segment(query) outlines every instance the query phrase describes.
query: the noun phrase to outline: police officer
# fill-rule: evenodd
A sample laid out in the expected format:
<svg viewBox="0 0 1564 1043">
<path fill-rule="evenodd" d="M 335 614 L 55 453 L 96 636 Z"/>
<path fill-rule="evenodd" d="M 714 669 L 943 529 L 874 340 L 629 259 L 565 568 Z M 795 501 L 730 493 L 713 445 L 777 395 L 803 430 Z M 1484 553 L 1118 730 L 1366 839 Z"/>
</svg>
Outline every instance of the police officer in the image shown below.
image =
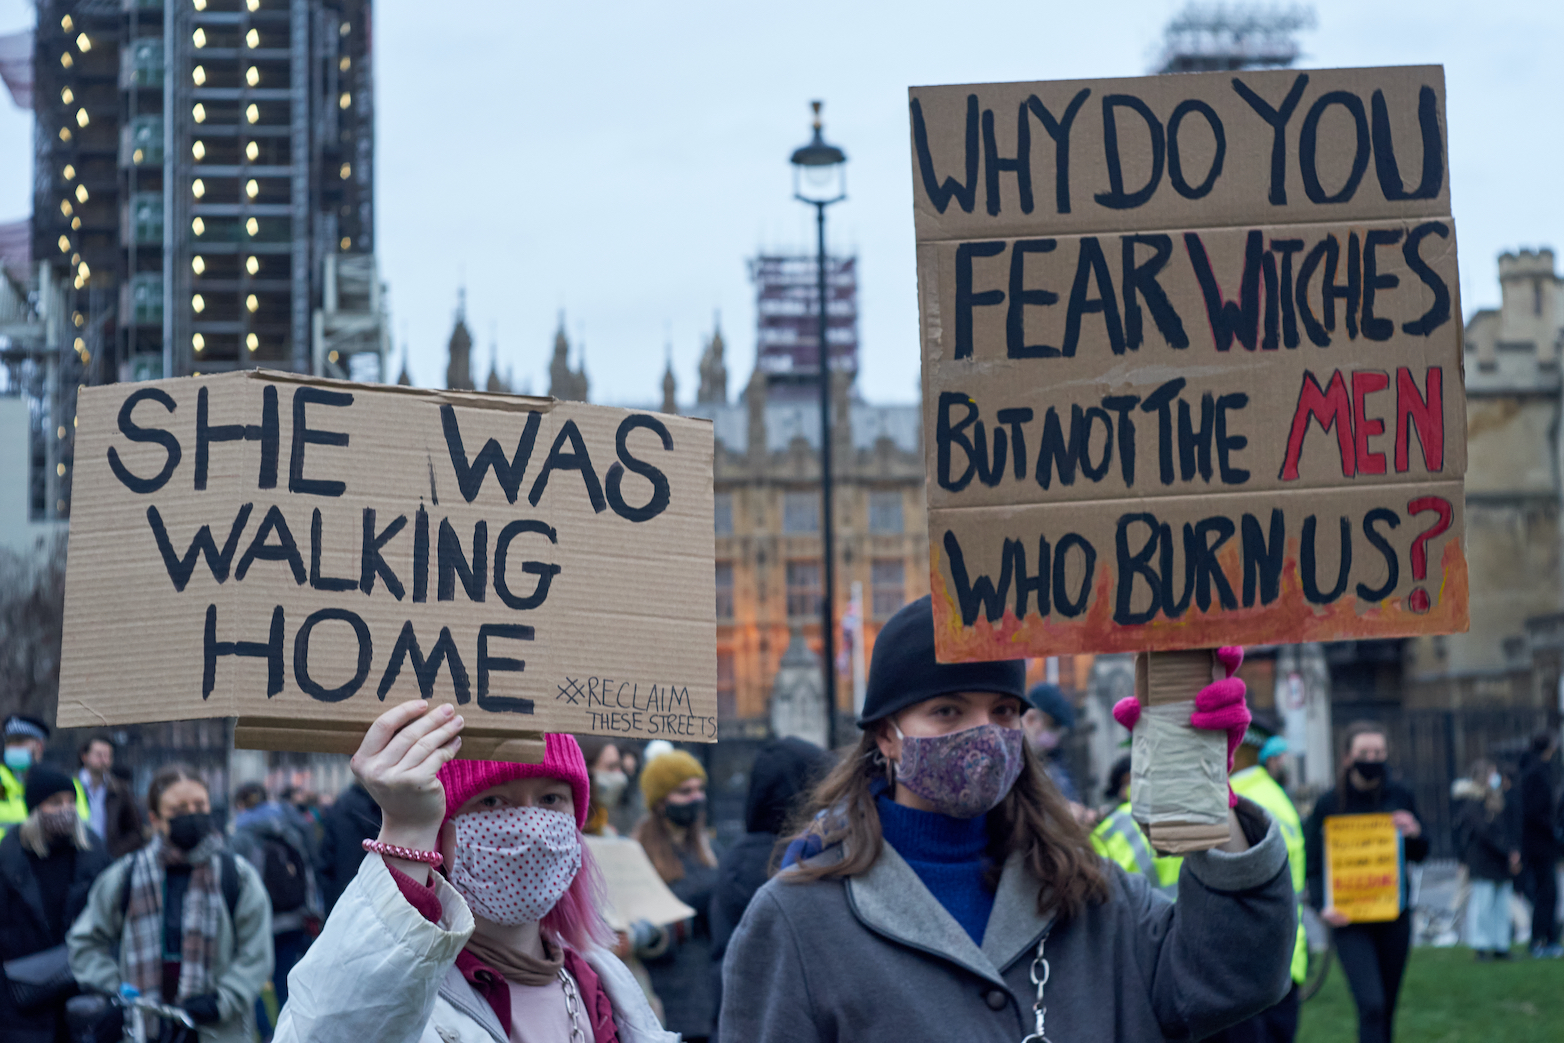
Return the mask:
<svg viewBox="0 0 1564 1043">
<path fill-rule="evenodd" d="M 1093 849 L 1129 872 L 1142 874 L 1154 887 L 1176 900 L 1182 858 L 1175 856 L 1157 856 L 1132 815 L 1129 797 L 1132 758 L 1126 754 L 1111 766 L 1106 794 L 1108 800 L 1116 802 L 1116 807 L 1102 819 L 1090 836 Z"/>
<path fill-rule="evenodd" d="M 1285 790 L 1288 745 L 1281 736 L 1271 736 L 1261 745 L 1257 764 L 1234 773 L 1229 780 L 1233 791 L 1265 808 L 1277 822 L 1287 846 L 1289 867 L 1300 904 L 1300 917 L 1291 964 L 1292 988 L 1282 1002 L 1244 1022 L 1229 1028 L 1213 1039 L 1233 1043 L 1255 1041 L 1262 1043 L 1291 1043 L 1297 1032 L 1300 1003 L 1299 985 L 1305 979 L 1308 955 L 1307 943 L 1301 915 L 1301 903 L 1306 891 L 1305 852 L 1301 819 Z"/>
<path fill-rule="evenodd" d="M 3 728 L 4 755 L 0 770 L 0 834 L 23 821 L 28 817 L 24 794 L 25 778 L 33 765 L 41 762 L 50 731 L 47 725 L 34 718 L 14 713 L 5 720 Z M 90 820 L 90 809 L 85 792 L 79 780 L 73 780 L 78 812 L 84 821 Z"/>
</svg>

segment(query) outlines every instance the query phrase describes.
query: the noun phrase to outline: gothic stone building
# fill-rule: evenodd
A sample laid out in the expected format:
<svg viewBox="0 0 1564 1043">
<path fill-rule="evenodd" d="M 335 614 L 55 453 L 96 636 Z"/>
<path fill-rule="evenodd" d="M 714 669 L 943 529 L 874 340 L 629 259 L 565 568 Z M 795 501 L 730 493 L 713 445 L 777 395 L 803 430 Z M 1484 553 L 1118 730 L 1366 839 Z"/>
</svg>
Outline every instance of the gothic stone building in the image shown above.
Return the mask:
<svg viewBox="0 0 1564 1043">
<path fill-rule="evenodd" d="M 714 492 L 719 714 L 729 734 L 761 734 L 766 729 L 774 680 L 795 634 L 818 656 L 822 589 L 818 399 L 777 393 L 758 366 L 739 403 L 727 403 L 722 337 L 718 331 L 706 348 L 697 403 L 684 412 L 712 419 L 715 430 Z M 929 592 L 920 411 L 917 404 L 874 406 L 854 398 L 847 375 L 837 375 L 833 390 L 833 455 L 835 556 L 835 620 L 845 617 L 853 583 L 862 584 L 866 659 L 880 625 L 907 601 Z M 851 712 L 851 671 L 838 662 L 838 711 Z"/>
</svg>

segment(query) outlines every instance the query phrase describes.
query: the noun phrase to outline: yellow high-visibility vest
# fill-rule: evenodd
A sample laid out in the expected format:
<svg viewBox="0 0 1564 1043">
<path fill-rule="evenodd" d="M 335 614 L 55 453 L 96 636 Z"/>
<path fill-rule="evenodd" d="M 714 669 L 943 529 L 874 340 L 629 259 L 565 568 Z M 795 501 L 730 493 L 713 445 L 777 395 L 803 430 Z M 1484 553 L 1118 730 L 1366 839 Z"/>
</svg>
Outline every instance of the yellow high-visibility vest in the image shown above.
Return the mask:
<svg viewBox="0 0 1564 1043">
<path fill-rule="evenodd" d="M 1300 983 L 1305 979 L 1307 964 L 1307 942 L 1301 915 L 1301 905 L 1306 888 L 1305 853 L 1301 821 L 1293 804 L 1283 789 L 1262 766 L 1256 765 L 1235 773 L 1230 780 L 1234 793 L 1246 797 L 1267 810 L 1276 820 L 1286 843 L 1290 871 L 1295 890 L 1299 898 L 1299 920 L 1291 966 L 1292 980 Z"/>
<path fill-rule="evenodd" d="M 1156 888 L 1175 898 L 1182 858 L 1177 856 L 1157 856 L 1132 816 L 1130 803 L 1126 801 L 1103 819 L 1093 831 L 1090 837 L 1094 850 L 1122 867 L 1128 872 L 1141 874 Z"/>
<path fill-rule="evenodd" d="M 24 821 L 28 814 L 25 803 L 23 782 L 7 767 L 0 765 L 0 835 Z M 90 807 L 85 790 L 78 778 L 72 777 L 78 813 L 84 822 L 90 820 Z"/>
</svg>

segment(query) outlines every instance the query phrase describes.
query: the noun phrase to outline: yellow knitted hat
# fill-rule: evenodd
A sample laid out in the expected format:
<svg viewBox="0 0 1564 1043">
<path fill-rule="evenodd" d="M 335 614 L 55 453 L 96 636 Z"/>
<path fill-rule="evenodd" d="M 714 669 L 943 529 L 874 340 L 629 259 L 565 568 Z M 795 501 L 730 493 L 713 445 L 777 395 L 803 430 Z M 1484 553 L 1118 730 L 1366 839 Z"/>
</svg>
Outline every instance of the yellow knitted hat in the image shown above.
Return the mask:
<svg viewBox="0 0 1564 1043">
<path fill-rule="evenodd" d="M 640 773 L 639 783 L 647 809 L 652 808 L 667 797 L 672 791 L 691 778 L 707 779 L 707 774 L 698 761 L 688 753 L 677 749 L 671 752 L 660 755 L 645 766 Z"/>
</svg>

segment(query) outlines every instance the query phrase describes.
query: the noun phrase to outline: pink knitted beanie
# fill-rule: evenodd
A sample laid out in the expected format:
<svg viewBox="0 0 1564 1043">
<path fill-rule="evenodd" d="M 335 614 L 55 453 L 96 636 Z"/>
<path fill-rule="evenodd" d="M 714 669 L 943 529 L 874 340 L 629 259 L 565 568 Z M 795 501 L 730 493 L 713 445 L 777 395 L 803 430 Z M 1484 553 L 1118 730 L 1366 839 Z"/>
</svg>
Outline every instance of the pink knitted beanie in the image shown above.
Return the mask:
<svg viewBox="0 0 1564 1043">
<path fill-rule="evenodd" d="M 472 760 L 452 760 L 439 769 L 437 776 L 444 786 L 446 802 L 445 820 L 449 820 L 467 800 L 490 787 L 520 778 L 543 777 L 557 778 L 571 785 L 578 827 L 584 827 L 588 816 L 590 787 L 588 772 L 583 755 L 574 737 L 567 734 L 548 733 L 545 737 L 545 755 L 541 764 L 526 764 Z"/>
</svg>

